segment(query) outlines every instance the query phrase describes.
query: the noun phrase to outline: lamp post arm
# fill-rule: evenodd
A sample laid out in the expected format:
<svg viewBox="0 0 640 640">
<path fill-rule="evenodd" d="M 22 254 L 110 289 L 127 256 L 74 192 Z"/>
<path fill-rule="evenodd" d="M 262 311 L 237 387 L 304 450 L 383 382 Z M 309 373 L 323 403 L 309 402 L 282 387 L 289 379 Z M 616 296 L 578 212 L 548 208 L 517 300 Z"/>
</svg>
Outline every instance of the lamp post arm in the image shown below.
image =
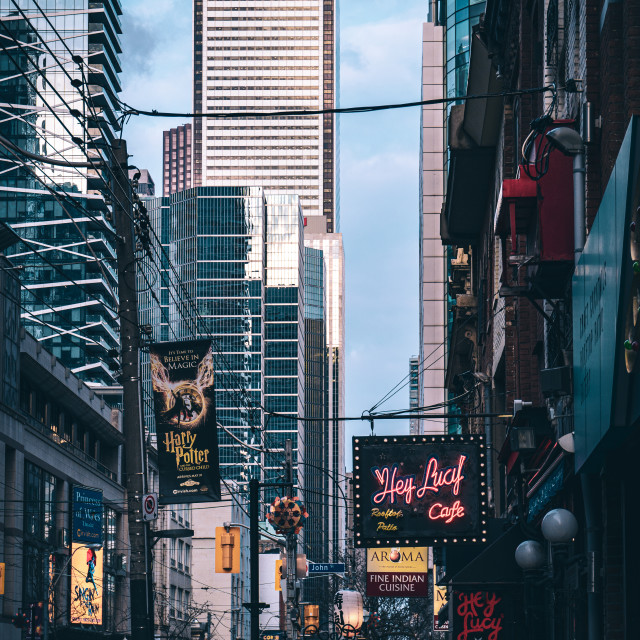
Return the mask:
<svg viewBox="0 0 640 640">
<path fill-rule="evenodd" d="M 276 543 L 280 546 L 285 547 L 285 542 L 267 533 L 263 532 L 259 532 L 260 536 Z M 251 530 L 249 526 L 239 523 L 232 523 L 227 522 L 223 523 L 224 528 L 234 527 L 238 527 L 243 528 L 247 530 Z"/>
</svg>

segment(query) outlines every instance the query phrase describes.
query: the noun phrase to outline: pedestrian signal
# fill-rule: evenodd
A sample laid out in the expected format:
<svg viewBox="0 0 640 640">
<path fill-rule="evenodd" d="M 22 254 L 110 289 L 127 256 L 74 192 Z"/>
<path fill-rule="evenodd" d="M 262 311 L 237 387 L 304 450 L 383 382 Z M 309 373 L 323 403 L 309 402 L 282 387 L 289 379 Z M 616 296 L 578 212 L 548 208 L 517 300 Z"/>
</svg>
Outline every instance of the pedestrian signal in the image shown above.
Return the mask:
<svg viewBox="0 0 640 640">
<path fill-rule="evenodd" d="M 215 532 L 215 573 L 222 573 L 232 574 L 240 572 L 240 548 L 241 544 L 240 535 L 240 528 L 236 527 L 216 527 Z"/>
</svg>

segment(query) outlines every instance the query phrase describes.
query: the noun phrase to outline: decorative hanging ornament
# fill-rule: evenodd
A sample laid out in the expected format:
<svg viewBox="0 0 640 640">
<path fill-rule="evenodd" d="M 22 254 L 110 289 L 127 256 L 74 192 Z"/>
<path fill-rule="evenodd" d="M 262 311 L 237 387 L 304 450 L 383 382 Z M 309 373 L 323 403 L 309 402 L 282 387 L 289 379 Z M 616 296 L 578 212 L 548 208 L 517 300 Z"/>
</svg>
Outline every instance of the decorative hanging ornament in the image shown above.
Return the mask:
<svg viewBox="0 0 640 640">
<path fill-rule="evenodd" d="M 282 498 L 278 497 L 273 501 L 266 515 L 267 520 L 278 534 L 295 533 L 299 533 L 303 525 L 303 520 L 308 517 L 308 513 L 298 496 L 293 498 L 287 497 Z"/>
</svg>

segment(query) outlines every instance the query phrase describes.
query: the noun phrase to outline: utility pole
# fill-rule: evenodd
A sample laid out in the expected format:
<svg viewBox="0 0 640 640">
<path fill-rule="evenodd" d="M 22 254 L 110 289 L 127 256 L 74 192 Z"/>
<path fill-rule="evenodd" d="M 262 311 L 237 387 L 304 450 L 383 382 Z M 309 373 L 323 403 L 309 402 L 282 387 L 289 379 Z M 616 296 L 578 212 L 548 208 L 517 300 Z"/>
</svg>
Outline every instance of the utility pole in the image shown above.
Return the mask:
<svg viewBox="0 0 640 640">
<path fill-rule="evenodd" d="M 293 640 L 297 640 L 297 628 L 293 621 L 297 618 L 297 612 L 295 587 L 297 570 L 297 535 L 291 531 L 286 536 L 287 551 L 286 574 L 286 587 L 287 591 L 286 614 L 286 623 L 287 637 Z M 286 475 L 285 482 L 289 493 L 289 497 L 293 498 L 294 491 L 293 472 L 293 459 L 292 440 L 288 438 L 285 442 L 285 465 Z"/>
<path fill-rule="evenodd" d="M 258 478 L 250 478 L 249 486 L 250 550 L 250 626 L 251 640 L 259 640 L 259 616 L 260 612 L 259 591 L 259 492 L 260 484 Z"/>
<path fill-rule="evenodd" d="M 143 456 L 144 450 L 140 405 L 139 374 L 139 335 L 133 224 L 132 193 L 128 176 L 128 158 L 126 141 L 116 139 L 113 143 L 113 206 L 115 227 L 118 238 L 116 242 L 119 304 L 123 399 L 123 432 L 125 440 L 126 485 L 130 546 L 130 582 L 131 640 L 153 640 L 153 623 L 148 612 L 149 600 L 147 573 L 148 565 L 148 530 L 142 516 L 142 498 L 145 488 L 145 480 Z"/>
</svg>

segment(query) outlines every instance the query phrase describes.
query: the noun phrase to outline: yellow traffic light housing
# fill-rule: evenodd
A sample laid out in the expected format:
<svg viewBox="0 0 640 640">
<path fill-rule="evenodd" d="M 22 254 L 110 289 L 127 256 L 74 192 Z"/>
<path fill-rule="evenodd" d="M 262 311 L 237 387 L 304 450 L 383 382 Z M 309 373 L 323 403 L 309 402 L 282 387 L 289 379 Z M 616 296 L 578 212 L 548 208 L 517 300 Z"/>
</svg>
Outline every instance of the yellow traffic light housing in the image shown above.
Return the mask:
<svg viewBox="0 0 640 640">
<path fill-rule="evenodd" d="M 306 604 L 304 607 L 304 625 L 307 635 L 315 634 L 318 630 L 319 624 L 319 605 Z"/>
<path fill-rule="evenodd" d="M 240 572 L 240 550 L 241 546 L 240 531 L 240 527 L 216 527 L 215 532 L 215 572 L 220 573 L 235 574 Z"/>
</svg>

